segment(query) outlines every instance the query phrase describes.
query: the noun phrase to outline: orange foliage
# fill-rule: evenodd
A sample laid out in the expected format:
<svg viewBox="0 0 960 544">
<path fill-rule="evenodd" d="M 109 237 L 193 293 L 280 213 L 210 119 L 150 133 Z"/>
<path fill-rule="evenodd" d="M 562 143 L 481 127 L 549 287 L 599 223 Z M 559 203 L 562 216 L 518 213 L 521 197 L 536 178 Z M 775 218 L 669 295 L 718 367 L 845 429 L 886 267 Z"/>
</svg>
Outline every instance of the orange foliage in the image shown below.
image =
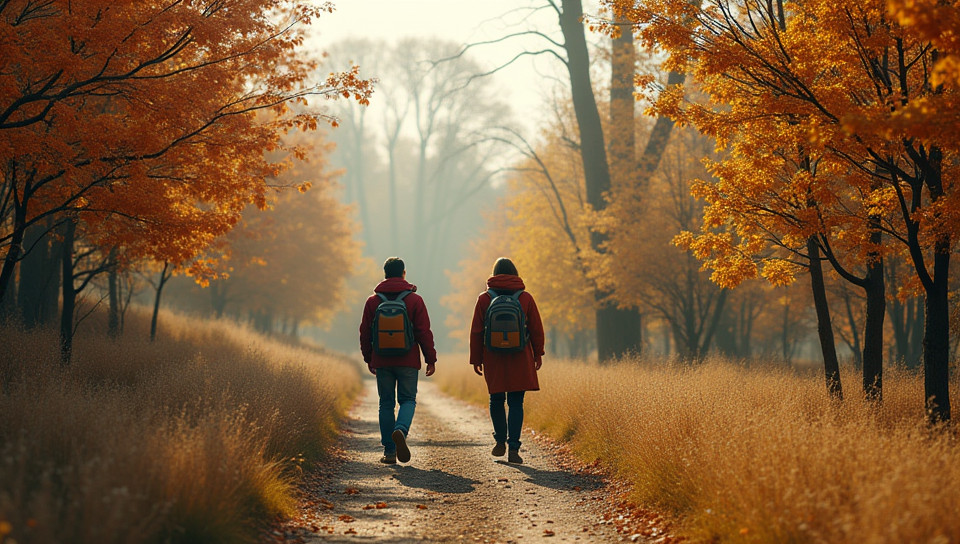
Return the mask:
<svg viewBox="0 0 960 544">
<path fill-rule="evenodd" d="M 298 191 L 282 190 L 268 200 L 269 208 L 263 211 L 249 206 L 237 227 L 224 238 L 224 247 L 207 254 L 219 277 L 211 281 L 209 289 L 216 314 L 226 313 L 270 321 L 255 323 L 267 332 L 272 331 L 277 319 L 294 328 L 301 323 L 327 324 L 350 294 L 345 283 L 362 261 L 360 244 L 352 236 L 358 229 L 351 217 L 353 210 L 338 201 L 336 178 L 325 170 L 330 144 L 309 145 L 307 138 L 318 141 L 317 136 L 297 133 L 292 138 L 305 143 L 300 145 L 304 161 L 298 161 L 278 179 L 284 187 L 298 187 Z"/>
<path fill-rule="evenodd" d="M 669 66 L 689 71 L 710 100 L 689 104 L 679 89 L 663 93 L 653 111 L 696 126 L 730 152 L 710 167 L 715 180 L 698 181 L 692 191 L 708 202 L 701 233 L 681 235 L 677 242 L 706 261 L 719 285 L 732 286 L 759 273 L 776 285 L 791 282 L 797 269 L 793 263 L 805 240 L 816 233 L 844 266 L 852 269 L 889 250 L 870 242 L 871 217 L 883 220 L 882 228 L 904 241 L 916 220 L 923 247 L 960 230 L 960 217 L 946 210 L 959 209 L 952 183 L 957 165 L 946 157 L 942 162 L 945 197 L 919 198 L 928 149 L 936 146 L 950 156 L 958 149 L 956 139 L 933 124 L 907 124 L 914 110 L 955 112 L 956 92 L 950 89 L 931 91 L 930 73 L 923 68 L 933 60 L 924 35 L 889 20 L 884 0 L 864 0 L 853 5 L 825 0 L 790 4 L 783 14 L 759 4 L 710 1 L 701 5 L 681 0 L 657 0 L 640 3 L 612 0 L 608 3 L 642 26 L 642 37 L 670 52 Z M 906 210 L 917 192 L 916 211 Z"/>
<path fill-rule="evenodd" d="M 332 7 L 327 3 L 317 7 L 292 0 L 239 0 L 226 5 L 219 1 L 181 2 L 82 0 L 40 3 L 18 0 L 0 3 L 0 52 L 8 68 L 0 72 L 0 165 L 3 175 L 0 240 L 7 263 L 0 281 L 0 298 L 18 254 L 24 228 L 50 214 L 60 220 L 82 218 L 86 238 L 104 246 L 124 246 L 129 259 L 148 257 L 181 265 L 235 225 L 247 203 L 267 206 L 267 180 L 278 175 L 286 165 L 266 159 L 265 152 L 284 148 L 280 136 L 292 128 L 313 129 L 326 116 L 317 111 L 292 112 L 290 104 L 305 105 L 308 97 L 347 95 L 366 103 L 372 88 L 353 71 L 332 75 L 320 86 L 307 82 L 316 64 L 295 52 L 303 41 L 302 28 Z"/>
</svg>

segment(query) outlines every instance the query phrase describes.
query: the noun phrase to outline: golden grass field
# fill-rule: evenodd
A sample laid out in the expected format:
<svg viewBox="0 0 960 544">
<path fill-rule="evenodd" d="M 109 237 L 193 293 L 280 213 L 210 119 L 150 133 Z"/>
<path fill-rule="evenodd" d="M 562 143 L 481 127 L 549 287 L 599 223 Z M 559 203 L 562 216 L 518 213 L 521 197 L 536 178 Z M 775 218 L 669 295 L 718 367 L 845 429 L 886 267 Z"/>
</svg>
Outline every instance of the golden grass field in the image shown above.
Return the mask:
<svg viewBox="0 0 960 544">
<path fill-rule="evenodd" d="M 823 377 L 768 365 L 750 369 L 717 358 L 698 366 L 629 361 L 603 367 L 582 361 L 558 361 L 547 359 L 540 373 L 541 391 L 526 395 L 525 424 L 567 443 L 587 463 L 599 459 L 609 470 L 632 483 L 635 501 L 673 515 L 680 534 L 696 542 L 960 543 L 960 447 L 954 431 L 930 431 L 924 424 L 922 377 L 887 370 L 882 408 L 871 407 L 859 393 L 860 376 L 845 368 L 846 401 L 836 405 L 827 398 Z M 440 368 L 435 378 L 445 391 L 480 404 L 488 402 L 484 382 L 465 364 Z M 952 383 L 953 410 L 960 409 L 959 383 Z"/>
<path fill-rule="evenodd" d="M 29 332 L 0 327 L 0 542 L 37 543 L 62 542 L 253 542 L 270 518 L 294 511 L 296 476 L 302 463 L 322 459 L 335 437 L 336 425 L 360 385 L 356 366 L 337 356 L 269 341 L 228 322 L 205 322 L 162 313 L 158 341 L 149 343 L 146 316 L 129 316 L 124 337 L 115 342 L 96 332 L 107 328 L 92 317 L 77 335 L 73 365 L 62 371 L 58 366 L 57 336 L 49 331 Z"/>
</svg>

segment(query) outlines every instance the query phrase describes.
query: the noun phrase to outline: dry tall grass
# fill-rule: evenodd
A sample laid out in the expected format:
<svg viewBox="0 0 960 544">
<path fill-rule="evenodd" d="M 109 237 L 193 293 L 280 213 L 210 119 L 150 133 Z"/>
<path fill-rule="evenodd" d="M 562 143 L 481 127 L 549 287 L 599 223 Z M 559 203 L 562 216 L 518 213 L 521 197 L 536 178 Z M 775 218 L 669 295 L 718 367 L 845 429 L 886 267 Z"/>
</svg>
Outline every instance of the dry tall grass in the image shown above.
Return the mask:
<svg viewBox="0 0 960 544">
<path fill-rule="evenodd" d="M 266 519 L 293 511 L 295 476 L 301 462 L 320 459 L 332 442 L 336 424 L 360 384 L 355 366 L 337 357 L 267 341 L 226 322 L 206 323 L 167 314 L 161 316 L 161 334 L 156 343 L 147 342 L 147 317 L 129 318 L 124 338 L 114 342 L 90 330 L 106 328 L 96 322 L 78 334 L 73 364 L 65 370 L 58 369 L 57 337 L 51 331 L 26 332 L 5 326 L 0 333 L 0 542 L 39 543 L 68 542 L 254 542 Z"/>
<path fill-rule="evenodd" d="M 696 542 L 819 542 L 842 543 L 960 542 L 960 446 L 950 433 L 926 429 L 921 403 L 923 387 L 921 377 L 888 371 L 885 377 L 883 406 L 878 409 L 866 403 L 855 391 L 858 381 L 850 370 L 846 374 L 849 397 L 839 405 L 827 399 L 822 377 L 802 376 L 774 366 L 750 369 L 717 359 L 695 367 L 631 361 L 605 367 L 578 361 L 547 361 L 541 372 L 541 392 L 529 394 L 525 406 L 526 424 L 567 442 L 586 461 L 597 459 L 633 483 L 637 502 L 675 513 L 683 533 Z M 436 374 L 444 390 L 480 403 L 487 402 L 483 381 L 465 364 L 455 371 Z M 957 381 L 953 382 L 953 406 L 960 406 Z"/>
</svg>

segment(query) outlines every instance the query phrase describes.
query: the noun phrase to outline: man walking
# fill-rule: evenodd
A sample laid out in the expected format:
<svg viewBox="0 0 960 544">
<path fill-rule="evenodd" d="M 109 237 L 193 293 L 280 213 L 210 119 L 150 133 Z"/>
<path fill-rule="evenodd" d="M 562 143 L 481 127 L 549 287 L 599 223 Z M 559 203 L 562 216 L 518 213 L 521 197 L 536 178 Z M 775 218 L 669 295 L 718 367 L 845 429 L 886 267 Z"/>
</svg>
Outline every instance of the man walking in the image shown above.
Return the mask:
<svg viewBox="0 0 960 544">
<path fill-rule="evenodd" d="M 406 441 L 415 411 L 419 369 L 421 368 L 421 351 L 427 364 L 426 376 L 434 375 L 437 357 L 427 311 L 423 300 L 416 292 L 416 286 L 405 281 L 405 264 L 400 258 L 390 257 L 384 263 L 385 279 L 376 286 L 374 293 L 366 301 L 360 326 L 360 345 L 362 354 L 370 372 L 376 376 L 379 399 L 379 424 L 384 454 L 380 462 L 390 464 L 410 461 L 410 452 Z M 399 412 L 393 412 L 399 402 Z"/>
</svg>

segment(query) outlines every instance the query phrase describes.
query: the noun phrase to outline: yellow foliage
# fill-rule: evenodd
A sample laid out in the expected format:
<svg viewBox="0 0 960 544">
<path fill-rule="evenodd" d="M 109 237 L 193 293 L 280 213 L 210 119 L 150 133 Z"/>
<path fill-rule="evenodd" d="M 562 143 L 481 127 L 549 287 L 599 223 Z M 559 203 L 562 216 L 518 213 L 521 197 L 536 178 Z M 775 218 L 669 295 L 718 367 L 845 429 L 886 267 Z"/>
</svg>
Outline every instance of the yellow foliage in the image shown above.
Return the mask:
<svg viewBox="0 0 960 544">
<path fill-rule="evenodd" d="M 525 397 L 525 421 L 530 427 L 570 446 L 585 464 L 597 461 L 633 486 L 633 497 L 639 504 L 669 511 L 677 518 L 679 531 L 693 542 L 948 542 L 960 540 L 960 453 L 950 433 L 930 433 L 922 404 L 923 379 L 918 375 L 894 372 L 885 375 L 884 404 L 879 407 L 852 395 L 839 405 L 832 402 L 825 391 L 822 375 L 810 375 L 772 364 L 747 368 L 719 358 L 697 366 L 682 366 L 654 360 L 631 360 L 604 366 L 580 360 L 547 362 L 540 373 L 541 392 Z M 484 405 L 484 382 L 464 367 L 436 376 L 445 391 Z M 958 401 L 957 380 L 954 376 L 954 402 Z"/>
</svg>

